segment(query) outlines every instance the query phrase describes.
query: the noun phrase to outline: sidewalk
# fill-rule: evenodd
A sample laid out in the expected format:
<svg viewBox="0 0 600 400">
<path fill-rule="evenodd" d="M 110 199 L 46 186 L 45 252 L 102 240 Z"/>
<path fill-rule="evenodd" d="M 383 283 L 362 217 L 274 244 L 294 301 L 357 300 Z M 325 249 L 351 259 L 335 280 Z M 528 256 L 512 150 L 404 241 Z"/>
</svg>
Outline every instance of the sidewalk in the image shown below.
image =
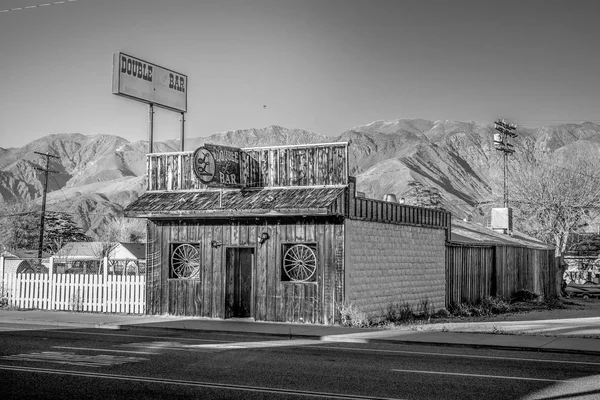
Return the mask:
<svg viewBox="0 0 600 400">
<path fill-rule="evenodd" d="M 108 329 L 130 329 L 151 328 L 250 333 L 261 335 L 273 335 L 294 338 L 302 337 L 334 342 L 353 342 L 357 343 L 380 342 L 407 344 L 440 345 L 553 352 L 561 352 L 600 355 L 600 317 L 576 318 L 557 320 L 476 322 L 422 325 L 386 330 L 351 328 L 336 326 L 257 322 L 249 320 L 220 320 L 200 318 L 161 316 L 142 316 L 107 314 L 40 311 L 12 311 L 0 310 L 0 328 L 7 323 L 23 325 L 23 329 L 80 329 L 85 328 Z M 526 334 L 514 334 L 521 331 Z"/>
</svg>

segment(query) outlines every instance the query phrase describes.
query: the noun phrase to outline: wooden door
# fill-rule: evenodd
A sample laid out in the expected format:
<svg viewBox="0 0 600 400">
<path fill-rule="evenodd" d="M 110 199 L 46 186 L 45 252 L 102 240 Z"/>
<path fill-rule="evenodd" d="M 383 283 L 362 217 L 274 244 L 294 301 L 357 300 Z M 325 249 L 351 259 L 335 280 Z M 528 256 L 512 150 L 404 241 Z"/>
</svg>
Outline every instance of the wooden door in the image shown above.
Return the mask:
<svg viewBox="0 0 600 400">
<path fill-rule="evenodd" d="M 247 318 L 253 316 L 253 311 L 252 292 L 253 294 L 252 276 L 254 256 L 254 248 L 228 248 L 226 254 L 226 293 L 225 304 L 226 318 Z"/>
</svg>

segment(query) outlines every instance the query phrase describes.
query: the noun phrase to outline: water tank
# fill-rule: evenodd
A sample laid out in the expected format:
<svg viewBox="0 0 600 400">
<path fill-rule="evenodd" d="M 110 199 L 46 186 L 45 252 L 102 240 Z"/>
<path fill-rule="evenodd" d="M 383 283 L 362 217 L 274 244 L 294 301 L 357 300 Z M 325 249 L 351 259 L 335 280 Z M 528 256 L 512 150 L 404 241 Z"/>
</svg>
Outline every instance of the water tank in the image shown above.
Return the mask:
<svg viewBox="0 0 600 400">
<path fill-rule="evenodd" d="M 396 197 L 395 194 L 385 194 L 383 200 L 387 202 L 397 203 L 398 202 Z"/>
</svg>

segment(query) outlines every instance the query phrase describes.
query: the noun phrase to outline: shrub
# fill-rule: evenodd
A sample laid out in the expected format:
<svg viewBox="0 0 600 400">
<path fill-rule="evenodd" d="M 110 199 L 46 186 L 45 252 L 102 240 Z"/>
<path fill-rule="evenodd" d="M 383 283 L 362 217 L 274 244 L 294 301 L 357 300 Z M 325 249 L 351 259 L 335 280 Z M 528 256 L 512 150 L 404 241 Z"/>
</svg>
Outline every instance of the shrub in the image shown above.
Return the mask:
<svg viewBox="0 0 600 400">
<path fill-rule="evenodd" d="M 429 302 L 428 297 L 420 302 L 419 307 L 417 313 L 418 316 L 428 319 L 433 315 L 434 311 L 433 305 Z"/>
<path fill-rule="evenodd" d="M 530 291 L 525 289 L 520 289 L 522 290 L 517 291 L 511 299 L 511 302 L 527 302 L 536 301 L 540 298 L 539 294 Z"/>
<path fill-rule="evenodd" d="M 491 297 L 489 296 L 484 298 L 481 302 L 482 307 L 485 311 L 485 315 L 492 315 L 506 313 L 511 310 L 510 304 L 509 304 L 499 297 Z"/>
<path fill-rule="evenodd" d="M 436 317 L 441 318 L 449 318 L 451 315 L 449 311 L 445 308 L 441 308 L 443 309 L 439 309 L 435 314 Z"/>
<path fill-rule="evenodd" d="M 513 307 L 508 303 L 499 297 L 491 297 L 489 296 L 484 298 L 479 302 L 474 304 L 472 303 L 466 303 L 452 304 L 449 311 L 452 316 L 461 317 L 473 317 L 488 316 L 505 313 L 513 311 Z"/>
<path fill-rule="evenodd" d="M 337 304 L 340 314 L 342 326 L 355 327 L 368 327 L 372 325 L 372 321 L 370 319 L 367 314 L 361 311 L 354 305 L 350 303 L 342 302 Z"/>
<path fill-rule="evenodd" d="M 384 319 L 389 322 L 394 323 L 401 323 L 413 321 L 415 318 L 415 314 L 409 304 L 405 302 L 406 303 L 400 304 L 390 304 L 385 315 Z"/>
</svg>

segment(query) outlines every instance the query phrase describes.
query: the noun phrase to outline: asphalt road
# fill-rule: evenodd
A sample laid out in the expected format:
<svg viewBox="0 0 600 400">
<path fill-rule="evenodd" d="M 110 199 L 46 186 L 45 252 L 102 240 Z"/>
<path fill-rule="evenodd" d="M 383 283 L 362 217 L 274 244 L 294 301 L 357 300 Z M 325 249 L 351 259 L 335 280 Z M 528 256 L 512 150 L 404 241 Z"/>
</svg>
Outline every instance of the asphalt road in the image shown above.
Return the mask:
<svg viewBox="0 0 600 400">
<path fill-rule="evenodd" d="M 445 347 L 412 346 L 386 343 L 336 343 L 305 339 L 293 339 L 270 336 L 149 329 L 115 330 L 58 330 L 41 327 L 0 324 L 0 385 L 3 398 L 84 399 L 140 398 L 235 399 L 393 398 L 398 399 L 530 399 L 600 398 L 600 357 L 568 354 L 523 352 Z"/>
</svg>

